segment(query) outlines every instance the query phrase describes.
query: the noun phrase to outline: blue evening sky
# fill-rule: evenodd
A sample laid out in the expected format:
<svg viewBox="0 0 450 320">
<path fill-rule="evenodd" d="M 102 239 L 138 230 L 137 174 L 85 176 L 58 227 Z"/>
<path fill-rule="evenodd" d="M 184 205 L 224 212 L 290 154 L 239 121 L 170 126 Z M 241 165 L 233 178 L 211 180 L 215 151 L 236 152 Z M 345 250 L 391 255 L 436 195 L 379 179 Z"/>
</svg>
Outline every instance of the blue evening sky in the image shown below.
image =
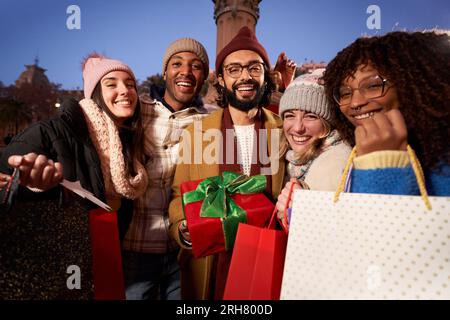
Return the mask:
<svg viewBox="0 0 450 320">
<path fill-rule="evenodd" d="M 162 57 L 167 46 L 174 40 L 181 37 L 193 37 L 205 45 L 213 68 L 216 52 L 216 27 L 213 16 L 214 3 L 210 0 L 94 0 L 1 0 L 0 5 L 0 80 L 6 85 L 11 85 L 25 68 L 24 64 L 32 64 L 35 57 L 39 56 L 39 65 L 47 69 L 46 74 L 51 82 L 62 84 L 65 89 L 82 88 L 80 61 L 90 52 L 96 51 L 128 63 L 135 72 L 138 79 L 143 80 L 148 76 L 161 72 Z M 306 60 L 329 61 L 340 50 L 362 35 L 382 34 L 394 30 L 417 30 L 435 28 L 450 29 L 450 2 L 446 0 L 401 0 L 397 1 L 355 0 L 263 0 L 260 4 L 260 18 L 257 25 L 257 36 L 268 52 L 270 60 L 274 63 L 279 52 L 284 51 L 299 64 Z M 66 21 L 69 16 L 66 12 L 68 5 L 77 4 L 81 10 L 81 30 L 67 30 Z M 370 15 L 366 11 L 369 5 L 379 5 L 381 12 L 381 29 L 368 29 L 366 22 Z"/>
</svg>

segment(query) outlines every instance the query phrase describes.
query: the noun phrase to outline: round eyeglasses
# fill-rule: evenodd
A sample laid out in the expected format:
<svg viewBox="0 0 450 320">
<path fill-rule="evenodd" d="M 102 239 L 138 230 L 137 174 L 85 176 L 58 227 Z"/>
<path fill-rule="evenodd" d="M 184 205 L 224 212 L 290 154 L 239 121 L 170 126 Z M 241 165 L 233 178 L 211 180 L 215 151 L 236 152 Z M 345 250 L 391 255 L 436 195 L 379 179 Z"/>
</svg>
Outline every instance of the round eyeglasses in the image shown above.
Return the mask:
<svg viewBox="0 0 450 320">
<path fill-rule="evenodd" d="M 261 76 L 264 72 L 264 63 L 260 62 L 255 62 L 247 65 L 242 65 L 237 63 L 233 63 L 226 66 L 224 66 L 224 69 L 229 76 L 233 78 L 238 78 L 241 76 L 244 69 L 247 69 L 251 77 L 257 77 Z"/>
<path fill-rule="evenodd" d="M 349 105 L 351 101 L 354 93 L 357 89 L 361 95 L 367 99 L 373 99 L 378 98 L 384 95 L 389 87 L 387 84 L 389 81 L 385 79 L 378 75 L 365 78 L 360 81 L 358 88 L 354 89 L 348 86 L 343 86 L 336 88 L 333 92 L 333 99 L 337 102 L 339 106 L 344 106 Z"/>
</svg>

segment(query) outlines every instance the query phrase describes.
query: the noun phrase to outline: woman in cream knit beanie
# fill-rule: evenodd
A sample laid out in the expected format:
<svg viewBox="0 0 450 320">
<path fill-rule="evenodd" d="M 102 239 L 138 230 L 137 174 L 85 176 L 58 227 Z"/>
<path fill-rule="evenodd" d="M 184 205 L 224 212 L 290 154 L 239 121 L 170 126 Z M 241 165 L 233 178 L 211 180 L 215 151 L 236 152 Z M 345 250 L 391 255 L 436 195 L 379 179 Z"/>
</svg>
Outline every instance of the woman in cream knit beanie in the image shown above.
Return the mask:
<svg viewBox="0 0 450 320">
<path fill-rule="evenodd" d="M 314 190 L 332 191 L 336 190 L 339 179 L 351 150 L 339 137 L 333 126 L 331 108 L 326 96 L 324 87 L 321 83 L 321 79 L 324 69 L 318 69 L 311 73 L 299 76 L 288 86 L 280 100 L 279 113 L 283 120 L 284 146 L 285 145 L 287 166 L 286 185 L 279 197 L 277 205 L 280 218 L 284 218 L 280 212 L 284 209 L 288 193 L 292 183 L 296 184 L 293 188 L 306 188 Z M 285 227 L 287 222 L 283 221 Z"/>
</svg>

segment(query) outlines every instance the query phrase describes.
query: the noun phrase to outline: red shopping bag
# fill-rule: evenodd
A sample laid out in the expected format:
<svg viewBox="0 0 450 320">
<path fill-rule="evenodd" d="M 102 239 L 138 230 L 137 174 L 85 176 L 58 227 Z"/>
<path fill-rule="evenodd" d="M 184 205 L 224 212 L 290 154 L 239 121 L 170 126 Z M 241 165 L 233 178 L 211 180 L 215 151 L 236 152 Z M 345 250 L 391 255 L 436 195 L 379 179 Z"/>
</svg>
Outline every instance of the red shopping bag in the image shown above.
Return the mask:
<svg viewBox="0 0 450 320">
<path fill-rule="evenodd" d="M 279 300 L 280 295 L 287 241 L 288 228 L 280 221 L 284 231 L 275 230 L 275 217 L 277 213 L 277 209 L 275 208 L 268 228 L 262 228 L 240 223 L 239 226 L 223 298 L 225 300 Z M 293 189 L 292 184 L 288 197 L 284 211 L 285 222 L 286 220 L 286 214 Z"/>
<path fill-rule="evenodd" d="M 223 299 L 226 300 L 279 300 L 281 286 L 287 240 L 287 235 L 282 231 L 257 227 L 241 223 L 239 226 Z"/>
<path fill-rule="evenodd" d="M 94 298 L 97 300 L 125 300 L 125 291 L 122 266 L 121 251 L 120 241 L 118 231 L 117 216 L 117 212 L 108 212 L 101 208 L 89 211 L 89 219 L 91 240 L 92 252 L 92 266 L 94 289 Z"/>
</svg>

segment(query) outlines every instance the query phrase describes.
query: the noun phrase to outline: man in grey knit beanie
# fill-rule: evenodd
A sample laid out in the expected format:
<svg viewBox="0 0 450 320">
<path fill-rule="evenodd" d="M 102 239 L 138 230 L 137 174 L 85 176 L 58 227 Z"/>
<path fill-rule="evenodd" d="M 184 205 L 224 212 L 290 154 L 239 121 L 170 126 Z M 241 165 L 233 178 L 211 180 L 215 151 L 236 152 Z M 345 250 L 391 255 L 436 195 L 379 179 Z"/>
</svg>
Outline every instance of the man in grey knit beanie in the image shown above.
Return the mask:
<svg viewBox="0 0 450 320">
<path fill-rule="evenodd" d="M 146 158 L 145 166 L 151 182 L 143 196 L 134 201 L 133 217 L 123 243 L 123 260 L 126 291 L 126 298 L 130 300 L 176 300 L 181 298 L 180 285 L 180 271 L 177 259 L 179 248 L 176 242 L 168 237 L 169 221 L 167 209 L 171 198 L 171 188 L 177 160 L 181 135 L 184 129 L 195 120 L 200 120 L 209 113 L 202 103 L 199 93 L 209 72 L 209 62 L 207 53 L 202 43 L 190 38 L 181 38 L 171 43 L 166 50 L 162 62 L 162 72 L 165 82 L 164 88 L 151 84 L 150 92 L 140 95 L 142 123 L 144 130 L 144 151 Z"/>
<path fill-rule="evenodd" d="M 167 65 L 171 57 L 176 54 L 182 52 L 190 52 L 196 54 L 203 64 L 204 70 L 205 78 L 207 78 L 209 71 L 209 61 L 207 53 L 204 47 L 201 43 L 194 39 L 190 38 L 181 38 L 171 43 L 167 49 L 163 58 L 162 69 L 162 74 L 164 75 L 166 71 Z"/>
<path fill-rule="evenodd" d="M 195 39 L 189 38 L 180 38 L 170 44 L 167 49 L 163 58 L 162 71 L 166 89 L 164 93 L 162 101 L 165 106 L 174 111 L 178 111 L 189 105 L 199 103 L 198 96 L 203 85 L 209 74 L 209 61 L 207 53 L 203 45 Z"/>
</svg>

